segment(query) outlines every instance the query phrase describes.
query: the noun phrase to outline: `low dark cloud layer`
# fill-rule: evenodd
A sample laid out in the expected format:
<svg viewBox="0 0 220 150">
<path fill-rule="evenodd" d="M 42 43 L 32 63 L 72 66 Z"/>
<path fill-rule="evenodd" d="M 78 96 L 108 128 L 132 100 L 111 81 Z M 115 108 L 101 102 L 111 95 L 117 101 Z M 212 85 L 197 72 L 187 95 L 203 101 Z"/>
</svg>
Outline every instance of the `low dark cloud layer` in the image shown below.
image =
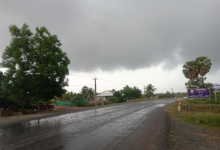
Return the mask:
<svg viewBox="0 0 220 150">
<path fill-rule="evenodd" d="M 2 53 L 4 49 L 10 42 L 10 35 L 8 31 L 8 25 L 15 24 L 21 27 L 21 25 L 26 22 L 33 31 L 36 26 L 46 26 L 52 34 L 56 34 L 63 44 L 62 48 L 68 55 L 71 61 L 70 69 L 76 71 L 83 71 L 87 72 L 99 69 L 107 71 L 116 70 L 122 68 L 131 70 L 150 67 L 163 63 L 166 69 L 171 69 L 187 61 L 195 59 L 198 56 L 208 56 L 213 61 L 213 69 L 218 69 L 220 62 L 219 55 L 220 57 L 220 16 L 220 0 L 197 0 L 193 1 L 189 0 L 180 1 L 172 0 L 165 1 L 161 0 L 150 0 L 146 1 L 140 0 L 84 0 L 66 1 L 50 0 L 46 1 L 42 0 L 35 1 L 23 0 L 16 1 L 8 0 L 0 0 L 0 16 L 1 20 L 0 27 L 0 52 Z"/>
</svg>

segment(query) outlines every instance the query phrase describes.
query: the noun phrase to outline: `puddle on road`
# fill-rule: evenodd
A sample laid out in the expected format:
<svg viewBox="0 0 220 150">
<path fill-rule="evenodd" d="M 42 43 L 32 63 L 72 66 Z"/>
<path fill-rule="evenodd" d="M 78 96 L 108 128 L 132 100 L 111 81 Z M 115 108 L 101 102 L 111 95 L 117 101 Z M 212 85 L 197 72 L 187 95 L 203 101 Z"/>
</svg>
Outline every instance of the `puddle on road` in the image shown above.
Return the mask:
<svg viewBox="0 0 220 150">
<path fill-rule="evenodd" d="M 167 104 L 158 104 L 156 105 L 154 106 L 156 107 L 163 107 Z"/>
</svg>

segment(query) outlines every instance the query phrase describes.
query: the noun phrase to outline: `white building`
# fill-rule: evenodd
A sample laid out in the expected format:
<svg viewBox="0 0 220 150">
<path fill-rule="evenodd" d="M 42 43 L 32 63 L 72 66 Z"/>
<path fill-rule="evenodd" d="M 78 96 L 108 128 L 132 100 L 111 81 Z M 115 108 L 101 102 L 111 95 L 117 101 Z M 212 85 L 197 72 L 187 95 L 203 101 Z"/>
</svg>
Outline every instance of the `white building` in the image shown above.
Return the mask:
<svg viewBox="0 0 220 150">
<path fill-rule="evenodd" d="M 96 100 L 108 100 L 108 98 L 113 96 L 113 92 L 111 90 L 107 90 L 105 91 L 100 94 L 96 96 Z"/>
</svg>

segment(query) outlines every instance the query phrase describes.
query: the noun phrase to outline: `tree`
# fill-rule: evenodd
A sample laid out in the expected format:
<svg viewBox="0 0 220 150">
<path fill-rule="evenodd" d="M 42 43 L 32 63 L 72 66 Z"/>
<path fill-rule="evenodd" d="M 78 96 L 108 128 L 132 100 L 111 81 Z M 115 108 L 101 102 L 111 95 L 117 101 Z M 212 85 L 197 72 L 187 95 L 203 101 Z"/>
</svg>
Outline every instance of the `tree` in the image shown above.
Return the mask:
<svg viewBox="0 0 220 150">
<path fill-rule="evenodd" d="M 85 99 L 89 98 L 91 100 L 95 99 L 94 98 L 94 93 L 92 88 L 88 88 L 87 86 L 83 86 L 83 88 L 82 88 L 80 93 L 81 93 L 83 98 Z"/>
<path fill-rule="evenodd" d="M 109 97 L 108 100 L 109 101 L 113 103 L 117 103 L 119 100 L 117 97 L 113 96 L 111 97 Z"/>
<path fill-rule="evenodd" d="M 0 90 L 1 88 L 4 76 L 2 71 L 0 71 Z"/>
<path fill-rule="evenodd" d="M 197 64 L 198 62 L 199 70 L 199 75 L 202 76 L 202 85 L 205 86 L 203 85 L 204 83 L 203 77 L 208 73 L 211 68 L 212 62 L 211 64 L 211 60 L 206 57 L 197 57 L 196 60 Z"/>
<path fill-rule="evenodd" d="M 148 84 L 148 87 L 147 85 L 145 94 L 147 98 L 150 98 L 154 96 L 154 92 L 156 91 L 156 87 L 155 89 L 154 86 L 152 84 Z"/>
<path fill-rule="evenodd" d="M 67 92 L 68 93 L 63 93 L 62 96 L 62 101 L 70 101 L 71 99 L 71 93 Z"/>
<path fill-rule="evenodd" d="M 188 61 L 190 62 L 185 62 L 187 63 L 183 65 L 183 74 L 184 74 L 186 78 L 190 79 L 192 81 L 198 76 L 199 68 L 198 64 L 194 61 Z"/>
<path fill-rule="evenodd" d="M 159 95 L 158 99 L 159 97 L 159 99 L 162 98 L 174 98 L 175 96 L 175 94 L 171 93 L 168 91 L 164 94 Z"/>
<path fill-rule="evenodd" d="M 88 91 L 88 96 L 89 100 L 94 100 L 94 96 L 95 96 L 94 92 L 92 88 L 89 88 Z"/>
<path fill-rule="evenodd" d="M 190 88 L 202 88 L 202 83 L 203 85 L 202 78 L 203 77 L 197 77 L 192 81 L 189 80 L 186 84 L 185 82 L 185 85 L 187 89 Z M 205 82 L 206 78 L 205 76 L 203 80 L 204 80 Z"/>
<path fill-rule="evenodd" d="M 123 98 L 122 93 L 119 91 L 115 91 L 113 95 L 114 97 L 118 98 L 118 102 L 120 103 L 124 101 Z"/>
<path fill-rule="evenodd" d="M 4 75 L 2 71 L 0 71 L 0 84 L 1 82 L 0 90 L 0 108 L 5 108 L 7 106 L 8 96 L 7 94 L 3 92 L 1 88 L 3 79 L 4 77 Z"/>
<path fill-rule="evenodd" d="M 211 93 L 213 93 L 212 84 L 213 83 L 204 83 L 204 82 L 206 79 L 206 77 L 202 78 L 204 77 L 197 77 L 194 81 L 190 81 L 190 80 L 186 83 L 185 84 L 185 85 L 187 89 L 192 88 L 210 88 L 211 89 Z"/>
<path fill-rule="evenodd" d="M 56 35 L 51 35 L 45 27 L 37 28 L 35 34 L 32 33 L 27 24 L 24 24 L 20 29 L 15 25 L 10 26 L 9 28 L 12 38 L 10 45 L 6 47 L 6 48 L 2 55 L 2 59 L 1 66 L 8 69 L 5 74 L 5 77 L 3 81 L 3 90 L 9 94 L 11 99 L 14 100 L 23 101 L 27 107 L 30 100 L 47 100 L 45 101 L 51 100 L 55 96 L 61 96 L 64 91 L 64 87 L 68 85 L 68 80 L 65 75 L 69 75 L 68 64 L 70 64 L 70 60 L 60 47 L 62 45 L 58 39 Z"/>
<path fill-rule="evenodd" d="M 82 94 L 83 99 L 87 99 L 89 94 L 88 93 L 88 87 L 87 86 L 83 86 L 80 93 Z"/>
<path fill-rule="evenodd" d="M 71 100 L 71 104 L 79 107 L 83 107 L 87 104 L 84 103 L 84 99 L 82 93 L 74 93 L 72 96 Z"/>
<path fill-rule="evenodd" d="M 211 60 L 206 57 L 197 57 L 195 61 L 190 61 L 183 65 L 183 74 L 184 74 L 186 78 L 190 79 L 190 81 L 194 81 L 198 76 L 198 75 L 202 76 L 202 84 L 203 82 L 203 76 L 204 76 L 208 73 L 211 68 L 212 62 L 211 64 Z"/>
<path fill-rule="evenodd" d="M 140 98 L 141 96 L 141 90 L 136 87 L 132 87 L 134 88 L 128 86 L 127 84 L 121 91 L 122 95 L 123 93 L 124 95 L 127 99 L 131 99 L 133 97 Z"/>
</svg>

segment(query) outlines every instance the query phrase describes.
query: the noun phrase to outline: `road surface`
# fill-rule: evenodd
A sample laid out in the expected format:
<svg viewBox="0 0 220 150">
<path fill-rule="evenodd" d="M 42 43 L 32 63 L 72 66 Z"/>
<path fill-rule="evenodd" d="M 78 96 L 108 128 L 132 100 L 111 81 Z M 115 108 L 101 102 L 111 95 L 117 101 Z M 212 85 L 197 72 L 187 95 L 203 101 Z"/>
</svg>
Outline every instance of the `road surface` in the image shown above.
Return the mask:
<svg viewBox="0 0 220 150">
<path fill-rule="evenodd" d="M 166 134 L 168 127 L 167 122 L 167 117 L 164 111 L 164 106 L 174 101 L 175 100 L 154 100 L 137 102 L 125 103 L 104 107 L 99 107 L 77 112 L 36 119 L 8 125 L 0 126 L 0 149 L 18 149 L 22 150 L 29 149 L 33 150 L 42 149 L 40 150 L 47 149 L 76 150 L 99 150 L 103 149 L 116 150 L 124 149 L 128 150 L 141 149 L 164 149 L 165 146 Z"/>
</svg>

